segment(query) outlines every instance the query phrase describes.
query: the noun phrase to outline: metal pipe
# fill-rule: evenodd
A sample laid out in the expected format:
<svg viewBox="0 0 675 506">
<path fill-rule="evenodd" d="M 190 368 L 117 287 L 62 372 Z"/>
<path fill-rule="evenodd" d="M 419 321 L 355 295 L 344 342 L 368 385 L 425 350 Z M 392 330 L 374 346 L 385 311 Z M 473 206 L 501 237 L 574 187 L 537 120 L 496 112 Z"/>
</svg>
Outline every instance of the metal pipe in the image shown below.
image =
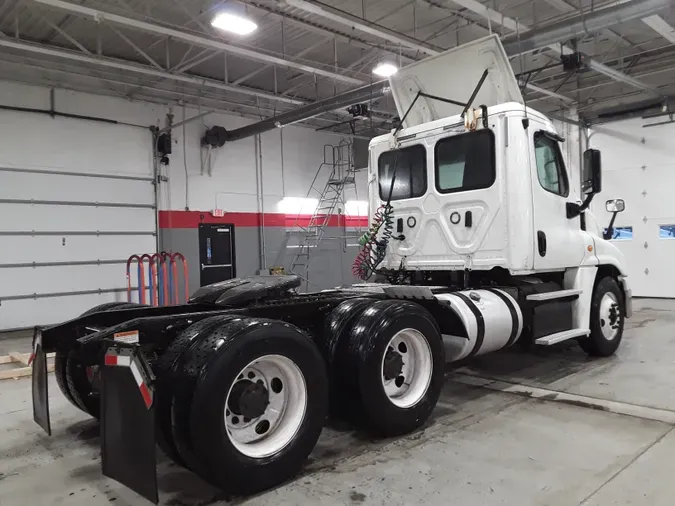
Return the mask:
<svg viewBox="0 0 675 506">
<path fill-rule="evenodd" d="M 144 262 L 147 258 L 148 262 L 149 271 L 148 284 L 150 301 L 150 305 L 157 306 L 156 281 L 156 271 L 155 266 L 153 262 L 152 255 L 148 254 L 144 254 L 140 256 L 139 264 L 141 267 L 141 272 L 143 272 Z M 140 276 L 139 285 L 143 285 L 143 293 L 145 288 L 145 276 Z"/>
<path fill-rule="evenodd" d="M 125 292 L 127 291 L 127 287 L 122 288 L 98 289 L 90 290 L 86 290 L 67 292 L 37 293 L 20 295 L 6 296 L 1 296 L 0 301 L 21 300 L 35 299 L 59 297 L 69 296 L 84 295 Z"/>
<path fill-rule="evenodd" d="M 153 171 L 153 179 L 152 183 L 153 187 L 153 199 L 155 204 L 154 211 L 155 244 L 155 252 L 159 252 L 162 248 L 160 243 L 161 239 L 160 235 L 159 218 L 160 182 L 161 181 L 160 174 L 160 157 L 158 152 L 159 136 L 156 132 L 153 131 L 152 139 Z M 170 190 L 168 200 L 170 201 Z"/>
<path fill-rule="evenodd" d="M 37 262 L 5 264 L 0 264 L 0 269 L 5 268 L 28 268 L 51 267 L 85 266 L 100 265 L 110 265 L 125 264 L 127 260 L 122 259 L 120 260 L 92 260 L 78 261 L 56 262 Z"/>
<path fill-rule="evenodd" d="M 209 111 L 202 112 L 189 118 L 184 119 L 178 122 L 172 124 L 157 131 L 157 135 L 158 135 L 171 130 L 177 127 L 182 126 L 198 119 L 200 119 L 215 112 L 215 110 L 207 110 Z"/>
<path fill-rule="evenodd" d="M 113 175 L 94 173 L 88 173 L 61 171 L 56 171 L 40 169 L 30 169 L 7 167 L 0 167 L 0 172 L 28 173 L 29 174 L 41 174 L 78 177 L 99 178 L 121 180 L 127 180 L 153 182 L 153 177 L 137 176 Z"/>
<path fill-rule="evenodd" d="M 262 269 L 267 270 L 266 252 L 265 231 L 265 218 L 264 195 L 264 180 L 263 163 L 262 144 L 261 135 L 257 135 L 258 143 L 259 168 L 260 176 L 260 199 L 261 225 L 260 227 L 262 243 Z"/>
<path fill-rule="evenodd" d="M 624 23 L 631 20 L 646 17 L 668 8 L 671 0 L 634 0 L 610 7 L 601 9 L 538 29 L 528 31 L 520 34 L 520 41 L 517 35 L 511 35 L 503 38 L 503 45 L 508 55 L 514 55 L 523 52 L 529 52 L 544 47 L 573 39 L 583 35 L 601 30 L 617 24 Z"/>
<path fill-rule="evenodd" d="M 257 135 L 278 128 L 309 119 L 315 116 L 364 101 L 374 100 L 383 96 L 390 91 L 389 82 L 384 80 L 338 95 L 303 106 L 296 109 L 234 130 L 228 131 L 226 141 L 230 142 Z"/>
<path fill-rule="evenodd" d="M 80 202 L 76 201 L 56 201 L 46 200 L 24 199 L 0 199 L 0 204 L 20 204 L 43 205 L 65 206 L 88 207 L 128 208 L 147 209 L 153 209 L 156 207 L 152 204 L 136 204 L 112 202 L 102 202 L 84 201 Z"/>
<path fill-rule="evenodd" d="M 83 115 L 60 112 L 52 110 L 3 105 L 0 105 L 0 110 L 4 110 L 16 112 L 23 112 L 48 115 L 52 117 L 60 117 L 72 119 L 77 119 L 110 124 L 129 126 L 146 129 L 146 126 L 123 122 L 106 118 Z"/>
<path fill-rule="evenodd" d="M 155 236 L 156 232 L 132 231 L 0 231 L 0 236 Z"/>
<path fill-rule="evenodd" d="M 173 273 L 174 281 L 174 304 L 179 304 L 178 287 L 178 273 L 176 261 L 176 258 L 178 258 L 182 261 L 183 265 L 184 277 L 185 287 L 184 285 L 185 300 L 186 304 L 189 299 L 189 287 L 188 268 L 188 264 L 186 258 L 180 253 L 172 253 L 170 259 L 171 257 L 171 265 Z"/>
<path fill-rule="evenodd" d="M 262 208 L 261 202 L 260 181 L 259 150 L 258 135 L 253 137 L 254 143 L 254 159 L 255 165 L 256 187 L 256 192 L 258 213 L 260 213 Z M 264 267 L 264 234 L 263 227 L 259 224 L 258 228 L 259 252 L 259 270 L 262 271 Z"/>
<path fill-rule="evenodd" d="M 138 261 L 139 285 L 140 285 L 143 278 L 142 275 L 142 269 L 141 260 L 138 255 L 133 255 L 128 258 L 126 262 L 126 270 L 127 292 L 127 301 L 131 303 L 131 293 L 132 289 L 131 280 L 131 265 L 134 260 Z M 139 288 L 139 303 L 144 304 L 144 289 L 140 290 Z"/>
</svg>

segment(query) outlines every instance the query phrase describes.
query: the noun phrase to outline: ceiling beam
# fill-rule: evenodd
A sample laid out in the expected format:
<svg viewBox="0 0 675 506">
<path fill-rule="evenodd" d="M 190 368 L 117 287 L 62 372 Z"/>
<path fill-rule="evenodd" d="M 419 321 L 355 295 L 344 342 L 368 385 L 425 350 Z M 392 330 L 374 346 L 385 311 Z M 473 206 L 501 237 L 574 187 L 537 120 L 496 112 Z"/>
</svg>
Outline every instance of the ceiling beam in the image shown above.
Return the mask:
<svg viewBox="0 0 675 506">
<path fill-rule="evenodd" d="M 561 12 L 566 14 L 575 12 L 579 10 L 579 8 L 575 6 L 570 4 L 567 0 L 545 0 L 547 3 Z M 628 46 L 635 47 L 635 45 L 614 31 L 610 29 L 605 29 L 604 32 L 607 36 L 615 41 Z"/>
<path fill-rule="evenodd" d="M 530 83 L 525 86 L 531 90 L 542 94 L 548 97 L 556 99 L 561 101 L 568 105 L 572 105 L 575 101 L 569 97 L 553 91 L 540 87 Z"/>
<path fill-rule="evenodd" d="M 191 84 L 200 87 L 207 87 L 235 93 L 258 97 L 267 100 L 287 103 L 295 105 L 305 105 L 306 101 L 279 95 L 247 87 L 230 85 L 213 79 L 171 73 L 166 71 L 156 69 L 146 65 L 134 64 L 107 57 L 95 57 L 72 51 L 56 49 L 49 45 L 20 42 L 7 38 L 0 38 L 0 47 L 5 47 L 37 54 L 44 56 L 51 56 L 96 66 L 102 66 L 119 70 Z"/>
<path fill-rule="evenodd" d="M 307 11 L 313 14 L 321 15 L 331 20 L 345 25 L 357 30 L 400 44 L 404 47 L 421 51 L 430 56 L 440 55 L 444 49 L 409 37 L 398 37 L 394 41 L 388 33 L 393 31 L 351 15 L 317 2 L 308 2 L 304 0 L 284 0 L 287 4 Z M 503 18 L 505 27 L 515 29 L 528 30 L 528 28 L 508 18 L 504 18 L 495 11 L 486 8 L 474 0 L 467 0 L 473 7 L 486 9 L 491 18 L 499 18 L 501 23 Z M 525 87 L 531 90 L 545 95 L 550 98 L 561 100 L 567 104 L 575 102 L 570 98 L 547 90 L 527 82 Z"/>
<path fill-rule="evenodd" d="M 336 72 L 329 71 L 321 68 L 289 60 L 243 47 L 230 44 L 154 24 L 74 4 L 60 0 L 33 0 L 34 2 L 63 10 L 99 21 L 104 21 L 130 27 L 148 33 L 152 33 L 182 41 L 199 46 L 225 51 L 233 55 L 246 59 L 300 71 L 349 84 L 362 84 L 361 80 Z"/>
<path fill-rule="evenodd" d="M 584 16 L 578 20 L 566 20 L 538 30 L 532 30 L 525 25 L 518 23 L 514 20 L 495 11 L 475 0 L 450 0 L 454 3 L 479 15 L 488 16 L 490 20 L 512 30 L 518 29 L 518 36 L 511 35 L 503 41 L 507 54 L 515 54 L 544 47 L 548 47 L 555 51 L 560 51 L 559 42 L 569 40 L 585 33 L 601 30 L 615 24 L 642 17 L 668 7 L 669 0 L 637 0 L 598 10 Z M 656 88 L 609 67 L 586 56 L 584 61 L 590 68 L 615 80 L 629 85 L 660 97 L 662 93 Z M 563 53 L 569 54 L 573 52 L 569 47 L 562 46 Z M 530 32 L 523 36 L 519 35 L 524 32 Z M 542 31 L 544 36 L 538 37 Z"/>
<path fill-rule="evenodd" d="M 322 17 L 329 20 L 343 25 L 353 30 L 357 30 L 379 38 L 387 40 L 392 43 L 416 50 L 428 55 L 437 54 L 443 49 L 404 35 L 397 31 L 389 29 L 383 26 L 314 0 L 310 1 L 304 0 L 284 0 L 287 5 L 300 9 L 308 13 Z"/>
<path fill-rule="evenodd" d="M 108 27 L 125 42 L 141 56 L 153 66 L 158 69 L 162 70 L 162 66 L 158 63 L 137 45 L 118 29 L 113 25 L 109 25 Z"/>
</svg>

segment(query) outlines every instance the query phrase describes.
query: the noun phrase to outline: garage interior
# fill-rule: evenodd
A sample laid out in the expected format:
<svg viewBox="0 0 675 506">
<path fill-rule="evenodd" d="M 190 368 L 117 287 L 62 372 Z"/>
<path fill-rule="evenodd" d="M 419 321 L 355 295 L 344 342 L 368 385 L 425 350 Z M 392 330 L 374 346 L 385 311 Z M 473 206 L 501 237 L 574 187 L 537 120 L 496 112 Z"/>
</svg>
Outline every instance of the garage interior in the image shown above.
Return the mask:
<svg viewBox="0 0 675 506">
<path fill-rule="evenodd" d="M 101 475 L 99 423 L 70 405 L 50 373 L 51 438 L 33 422 L 29 357 L 35 329 L 69 320 L 100 304 L 129 301 L 154 305 L 184 304 L 199 287 L 236 278 L 292 272 L 302 278 L 301 293 L 360 283 L 351 268 L 369 224 L 369 141 L 396 128 L 402 119 L 385 77 L 414 63 L 495 33 L 501 40 L 527 106 L 549 116 L 563 139 L 562 155 L 571 175 L 580 180 L 585 148 L 602 151 L 603 190 L 590 209 L 602 229 L 611 223 L 605 200 L 623 198 L 627 209 L 616 217 L 611 242 L 623 253 L 634 300 L 632 318 L 626 320 L 621 348 L 612 358 L 590 358 L 573 342 L 525 351 L 514 348 L 449 366 L 437 408 L 421 429 L 400 438 L 378 439 L 342 421 L 330 419 L 300 475 L 275 488 L 250 497 L 231 497 L 157 452 L 159 504 L 182 506 L 217 504 L 460 504 L 540 506 L 671 505 L 674 489 L 667 471 L 675 445 L 675 402 L 672 395 L 675 346 L 675 209 L 669 188 L 674 184 L 675 5 L 666 0 L 223 0 L 4 0 L 0 5 L 0 420 L 0 505 L 150 504 L 123 485 Z M 231 33 L 211 24 L 221 12 L 234 12 L 258 25 L 248 33 Z M 159 254 L 156 277 L 145 259 Z M 475 83 L 460 91 L 468 96 Z"/>
</svg>

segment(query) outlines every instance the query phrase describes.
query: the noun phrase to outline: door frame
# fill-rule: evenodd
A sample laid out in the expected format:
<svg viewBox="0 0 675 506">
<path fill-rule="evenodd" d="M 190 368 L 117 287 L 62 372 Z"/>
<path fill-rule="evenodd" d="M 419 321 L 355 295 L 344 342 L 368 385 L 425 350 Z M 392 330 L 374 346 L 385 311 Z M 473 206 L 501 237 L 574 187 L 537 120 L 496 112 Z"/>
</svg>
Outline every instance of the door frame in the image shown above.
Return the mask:
<svg viewBox="0 0 675 506">
<path fill-rule="evenodd" d="M 202 269 L 201 244 L 201 236 L 202 230 L 213 228 L 229 227 L 230 231 L 231 245 L 231 261 L 232 279 L 237 278 L 236 269 L 237 269 L 236 262 L 236 236 L 235 225 L 231 223 L 200 223 L 198 226 L 198 249 L 200 286 L 204 286 L 202 276 L 205 269 Z"/>
</svg>

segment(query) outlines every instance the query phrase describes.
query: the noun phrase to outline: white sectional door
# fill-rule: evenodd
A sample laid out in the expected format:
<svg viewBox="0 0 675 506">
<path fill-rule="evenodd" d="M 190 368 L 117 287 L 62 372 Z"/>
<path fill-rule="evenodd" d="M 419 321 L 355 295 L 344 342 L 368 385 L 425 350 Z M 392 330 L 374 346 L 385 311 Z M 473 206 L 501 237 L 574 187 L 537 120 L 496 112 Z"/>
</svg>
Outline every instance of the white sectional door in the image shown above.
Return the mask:
<svg viewBox="0 0 675 506">
<path fill-rule="evenodd" d="M 650 127 L 643 126 L 669 119 L 664 117 L 647 120 L 640 119 L 607 124 L 595 128 L 591 136 L 591 146 L 602 150 L 603 170 L 603 189 L 592 209 L 601 225 L 606 227 L 611 217 L 604 209 L 605 200 L 613 198 L 623 198 L 626 203 L 626 211 L 618 215 L 615 225 L 617 229 L 613 241 L 626 256 L 630 284 L 635 296 L 675 298 L 675 123 Z"/>
<path fill-rule="evenodd" d="M 0 111 L 0 331 L 55 323 L 75 317 L 92 306 L 116 300 L 126 301 L 125 262 L 131 254 L 156 252 L 155 200 L 152 174 L 151 137 L 150 132 L 130 126 L 69 119 L 19 112 Z"/>
</svg>

